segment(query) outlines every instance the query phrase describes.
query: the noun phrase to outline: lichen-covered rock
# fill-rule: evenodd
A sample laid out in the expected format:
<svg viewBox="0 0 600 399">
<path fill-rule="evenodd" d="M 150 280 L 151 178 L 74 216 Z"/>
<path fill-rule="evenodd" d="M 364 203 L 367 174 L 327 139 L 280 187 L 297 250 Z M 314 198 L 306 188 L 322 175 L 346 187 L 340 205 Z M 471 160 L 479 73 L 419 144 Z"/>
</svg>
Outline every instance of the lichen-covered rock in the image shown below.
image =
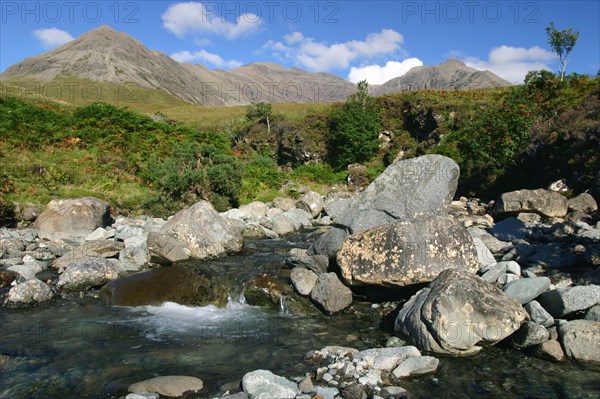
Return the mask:
<svg viewBox="0 0 600 399">
<path fill-rule="evenodd" d="M 83 262 L 69 266 L 59 277 L 57 285 L 58 288 L 67 291 L 71 291 L 86 290 L 95 287 L 100 287 L 109 282 L 116 279 L 121 275 L 125 274 L 125 270 L 118 260 L 114 259 L 98 258 L 86 258 Z"/>
<path fill-rule="evenodd" d="M 556 192 L 549 191 L 544 189 L 529 190 L 523 189 L 502 194 L 500 198 L 494 205 L 493 213 L 497 215 L 514 214 L 524 212 L 534 212 L 549 217 L 564 217 L 567 213 L 568 207 L 567 202 L 567 198 Z"/>
<path fill-rule="evenodd" d="M 205 259 L 214 258 L 229 253 L 239 252 L 243 247 L 243 238 L 239 231 L 232 227 L 230 223 L 216 211 L 210 203 L 206 201 L 199 201 L 190 207 L 179 212 L 174 216 L 161 228 L 160 233 L 175 238 L 185 246 L 190 252 L 192 257 L 200 259 Z"/>
<path fill-rule="evenodd" d="M 203 389 L 203 381 L 198 378 L 189 376 L 160 376 L 129 385 L 129 391 L 134 393 L 149 392 L 156 392 L 163 396 L 172 397 L 181 397 L 186 392 L 197 392 Z"/>
<path fill-rule="evenodd" d="M 113 241 L 98 240 L 86 242 L 76 247 L 67 247 L 69 249 L 53 262 L 52 267 L 60 270 L 61 271 L 74 264 L 81 263 L 89 258 L 110 258 L 117 257 L 121 251 L 125 248 L 125 244 L 121 242 Z"/>
<path fill-rule="evenodd" d="M 594 198 L 588 193 L 582 193 L 575 197 L 569 199 L 567 202 L 568 209 L 571 211 L 576 211 L 581 212 L 586 214 L 590 214 L 598 210 L 598 205 Z"/>
<path fill-rule="evenodd" d="M 109 223 L 111 219 L 110 214 L 110 207 L 108 203 L 99 199 L 90 197 L 73 199 L 59 200 L 50 201 L 43 212 L 37 218 L 35 224 L 35 228 L 39 237 L 43 239 L 54 240 L 61 240 L 82 241 L 88 235 L 99 227 L 106 227 Z"/>
<path fill-rule="evenodd" d="M 459 168 L 457 164 L 449 158 L 438 155 L 431 154 L 415 158 L 397 161 L 393 163 L 374 181 L 362 192 L 352 199 L 345 210 L 335 221 L 334 227 L 318 239 L 313 246 L 310 254 L 318 254 L 333 257 L 338 251 L 347 235 L 364 231 L 371 228 L 408 219 L 421 214 L 439 214 L 446 210 L 449 206 L 458 184 Z"/>
<path fill-rule="evenodd" d="M 11 288 L 7 296 L 7 302 L 15 304 L 25 304 L 29 305 L 53 299 L 55 295 L 55 293 L 51 286 L 39 280 L 34 278 L 19 284 Z"/>
<path fill-rule="evenodd" d="M 473 274 L 455 269 L 448 269 L 439 274 L 429 287 L 421 290 L 406 302 L 396 318 L 395 331 L 414 343 L 419 349 L 430 352 L 460 355 L 476 354 L 484 345 L 491 345 L 507 337 L 517 330 L 526 317 L 526 312 L 518 302 L 508 297 L 500 290 Z"/>
<path fill-rule="evenodd" d="M 351 235 L 346 239 L 337 255 L 337 260 L 344 278 L 350 285 L 370 285 L 403 286 L 431 281 L 444 270 L 452 268 L 474 273 L 480 268 L 473 240 L 467 231 L 460 222 L 448 215 L 424 217 L 382 226 Z"/>
<path fill-rule="evenodd" d="M 585 320 L 574 320 L 567 322 L 563 321 L 558 324 L 558 332 L 559 338 L 565 353 L 569 357 L 579 361 L 600 364 L 600 322 Z"/>
<path fill-rule="evenodd" d="M 242 385 L 244 392 L 248 394 L 251 399 L 270 399 L 274 398 L 283 399 L 292 399 L 301 393 L 297 386 L 294 382 L 290 381 L 283 377 L 274 374 L 268 370 L 258 370 L 244 374 L 242 381 Z"/>
</svg>

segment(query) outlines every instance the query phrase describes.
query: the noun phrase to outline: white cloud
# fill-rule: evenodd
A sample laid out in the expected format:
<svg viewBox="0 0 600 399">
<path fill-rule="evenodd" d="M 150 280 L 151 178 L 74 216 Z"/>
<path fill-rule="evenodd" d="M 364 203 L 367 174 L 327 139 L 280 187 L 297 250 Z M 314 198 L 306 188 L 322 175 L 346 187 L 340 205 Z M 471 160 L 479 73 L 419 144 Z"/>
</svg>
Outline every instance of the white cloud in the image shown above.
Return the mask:
<svg viewBox="0 0 600 399">
<path fill-rule="evenodd" d="M 64 44 L 75 39 L 66 31 L 55 28 L 47 28 L 45 29 L 37 29 L 32 32 L 33 37 L 40 41 L 41 45 L 45 48 L 53 48 Z"/>
<path fill-rule="evenodd" d="M 187 51 L 183 51 L 172 54 L 170 57 L 179 62 L 186 62 L 190 63 L 195 62 L 199 62 L 208 63 L 218 68 L 223 69 L 223 68 L 227 69 L 241 67 L 242 63 L 236 60 L 226 60 L 217 54 L 211 53 L 204 50 L 201 50 L 193 52 Z"/>
<path fill-rule="evenodd" d="M 328 44 L 316 41 L 312 38 L 306 37 L 301 32 L 294 32 L 283 37 L 286 44 L 270 40 L 262 47 L 278 53 L 282 56 L 292 60 L 300 66 L 315 71 L 326 71 L 336 68 L 348 68 L 351 62 L 358 59 L 368 59 L 380 56 L 397 54 L 402 50 L 401 45 L 404 40 L 402 34 L 390 29 L 385 29 L 380 32 L 369 34 L 363 41 L 355 40 L 340 43 Z"/>
<path fill-rule="evenodd" d="M 392 79 L 403 75 L 414 67 L 423 65 L 423 62 L 417 58 L 409 58 L 401 62 L 395 61 L 388 61 L 384 66 L 376 65 L 376 64 L 363 67 L 351 67 L 348 80 L 354 83 L 365 80 L 370 84 L 382 84 Z"/>
<path fill-rule="evenodd" d="M 514 47 L 503 45 L 502 46 L 491 49 L 487 60 L 482 60 L 476 57 L 467 57 L 463 60 L 468 66 L 482 70 L 489 70 L 512 83 L 523 83 L 525 76 L 529 71 L 542 69 L 551 70 L 548 64 L 552 62 L 556 61 L 556 56 L 551 52 L 536 46 L 530 48 Z"/>
<path fill-rule="evenodd" d="M 258 29 L 261 23 L 261 19 L 258 15 L 251 13 L 240 14 L 237 18 L 235 23 L 226 20 L 218 14 L 218 7 L 217 3 L 184 2 L 180 3 L 171 4 L 162 15 L 163 25 L 165 28 L 179 37 L 182 37 L 188 34 L 213 34 L 223 36 L 229 39 L 234 39 L 243 35 L 246 35 Z"/>
</svg>

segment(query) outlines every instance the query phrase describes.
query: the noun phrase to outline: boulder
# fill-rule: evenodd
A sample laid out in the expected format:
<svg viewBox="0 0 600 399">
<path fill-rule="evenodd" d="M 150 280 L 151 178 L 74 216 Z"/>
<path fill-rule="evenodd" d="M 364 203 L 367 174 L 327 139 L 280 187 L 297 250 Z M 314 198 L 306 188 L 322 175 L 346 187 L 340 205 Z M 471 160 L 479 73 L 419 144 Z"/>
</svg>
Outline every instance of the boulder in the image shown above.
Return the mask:
<svg viewBox="0 0 600 399">
<path fill-rule="evenodd" d="M 554 339 L 550 339 L 536 346 L 534 353 L 538 356 L 542 358 L 557 362 L 561 362 L 565 359 L 565 355 L 560 343 Z"/>
<path fill-rule="evenodd" d="M 548 332 L 545 327 L 536 323 L 532 321 L 527 321 L 522 324 L 519 330 L 511 336 L 512 343 L 515 348 L 520 349 L 528 347 L 548 341 L 550 337 Z"/>
<path fill-rule="evenodd" d="M 431 281 L 444 270 L 452 268 L 474 273 L 480 268 L 473 240 L 461 223 L 449 215 L 434 215 L 377 227 L 347 237 L 337 255 L 337 260 L 343 277 L 350 285 L 369 285 L 404 286 Z"/>
<path fill-rule="evenodd" d="M 465 355 L 477 353 L 482 345 L 495 343 L 507 337 L 517 330 L 526 317 L 526 313 L 518 302 L 506 296 L 502 291 L 470 273 L 453 269 L 448 269 L 439 274 L 429 287 L 421 290 L 407 301 L 400 311 L 395 322 L 395 331 L 411 340 L 418 348 L 429 352 Z"/>
<path fill-rule="evenodd" d="M 335 221 L 338 217 L 342 215 L 351 203 L 352 198 L 338 198 L 333 200 L 327 201 L 324 205 L 324 209 L 326 214 L 331 217 L 331 219 Z"/>
<path fill-rule="evenodd" d="M 129 391 L 134 393 L 151 392 L 155 392 L 161 395 L 171 397 L 181 397 L 186 392 L 197 392 L 203 389 L 203 381 L 195 377 L 185 376 L 158 376 L 150 379 L 135 383 L 129 386 Z"/>
<path fill-rule="evenodd" d="M 331 257 L 335 255 L 341 246 L 344 238 L 348 235 L 364 231 L 371 228 L 408 219 L 421 214 L 438 214 L 444 212 L 449 206 L 458 184 L 459 168 L 457 164 L 449 158 L 432 154 L 405 160 L 399 160 L 393 163 L 362 192 L 353 198 L 343 213 L 335 221 L 334 227 L 328 232 L 319 238 L 312 248 L 312 254 L 326 255 Z"/>
<path fill-rule="evenodd" d="M 558 333 L 560 342 L 567 356 L 578 361 L 600 364 L 600 322 L 585 320 L 575 320 L 567 322 L 563 321 L 558 324 Z"/>
<path fill-rule="evenodd" d="M 179 261 L 185 260 L 190 257 L 190 251 L 185 248 L 179 241 L 172 237 L 155 232 L 149 232 L 147 239 L 147 244 L 150 257 L 149 262 L 157 264 L 166 265 Z"/>
<path fill-rule="evenodd" d="M 545 327 L 551 327 L 554 323 L 554 319 L 537 301 L 533 300 L 524 306 L 530 317 L 532 321 L 536 323 Z"/>
<path fill-rule="evenodd" d="M 311 293 L 311 299 L 323 308 L 326 313 L 330 314 L 338 312 L 348 307 L 352 302 L 352 291 L 341 282 L 335 273 L 324 273 L 319 275 L 315 285 Z"/>
<path fill-rule="evenodd" d="M 392 371 L 393 377 L 400 378 L 428 374 L 432 373 L 436 371 L 439 364 L 439 360 L 433 357 L 429 356 L 420 356 L 418 357 L 411 357 L 405 360 Z"/>
<path fill-rule="evenodd" d="M 21 283 L 11 288 L 7 296 L 7 301 L 14 304 L 25 304 L 29 305 L 53 299 L 55 295 L 55 293 L 51 286 L 39 280 L 34 278 Z"/>
<path fill-rule="evenodd" d="M 296 207 L 310 213 L 313 218 L 317 217 L 323 209 L 324 205 L 323 197 L 319 193 L 312 191 L 308 191 L 300 196 L 300 197 L 296 203 Z"/>
<path fill-rule="evenodd" d="M 174 238 L 181 242 L 190 252 L 192 257 L 200 259 L 207 259 L 217 257 L 229 253 L 239 252 L 243 247 L 244 242 L 240 232 L 233 228 L 229 222 L 223 217 L 219 215 L 210 203 L 206 201 L 199 201 L 190 207 L 179 212 L 174 216 L 161 228 L 160 233 Z"/>
<path fill-rule="evenodd" d="M 259 224 L 255 223 L 248 223 L 242 231 L 243 238 L 248 239 L 264 239 L 268 238 L 271 239 L 275 239 L 279 237 L 279 235 L 273 231 Z"/>
<path fill-rule="evenodd" d="M 495 226 L 490 229 L 490 233 L 499 240 L 503 241 L 507 241 L 522 240 L 528 237 L 529 232 L 525 224 L 521 220 L 511 217 L 498 222 Z"/>
<path fill-rule="evenodd" d="M 149 250 L 147 243 L 147 238 L 143 236 L 133 236 L 125 239 L 125 248 L 119 252 L 119 260 L 127 271 L 138 271 L 149 262 L 150 257 Z"/>
<path fill-rule="evenodd" d="M 74 264 L 80 263 L 89 258 L 110 258 L 117 257 L 121 251 L 125 248 L 125 243 L 114 241 L 102 241 L 92 241 L 86 242 L 77 247 L 69 247 L 70 249 L 63 254 L 59 254 L 60 257 L 53 262 L 52 267 L 58 269 L 61 271 Z"/>
<path fill-rule="evenodd" d="M 598 210 L 598 206 L 594 198 L 590 194 L 586 193 L 582 193 L 575 197 L 571 198 L 567 201 L 567 204 L 569 211 L 576 211 L 581 212 L 586 214 L 590 214 Z"/>
<path fill-rule="evenodd" d="M 585 310 L 599 303 L 600 303 L 600 285 L 590 285 L 588 286 L 577 286 L 566 288 L 560 288 L 545 292 L 539 296 L 538 301 L 553 317 L 558 318 L 571 314 L 575 312 Z"/>
<path fill-rule="evenodd" d="M 485 267 L 497 263 L 492 253 L 488 248 L 481 238 L 477 237 L 472 237 L 473 243 L 475 247 L 480 268 L 481 267 Z"/>
<path fill-rule="evenodd" d="M 290 277 L 291 281 L 298 293 L 306 296 L 310 294 L 316 283 L 317 279 L 317 275 L 310 270 L 301 267 L 297 267 L 292 270 Z"/>
<path fill-rule="evenodd" d="M 106 304 L 114 306 L 134 306 L 159 305 L 164 302 L 173 302 L 184 305 L 193 306 L 202 306 L 213 304 L 224 306 L 227 302 L 228 289 L 220 290 L 217 282 L 213 281 L 211 274 L 196 270 L 186 265 L 174 265 L 172 266 L 162 267 L 121 277 L 105 285 L 100 291 L 100 297 Z"/>
<path fill-rule="evenodd" d="M 86 236 L 84 240 L 87 241 L 105 240 L 114 237 L 116 234 L 116 230 L 112 229 L 108 230 L 102 227 L 99 227 L 91 233 Z"/>
<path fill-rule="evenodd" d="M 495 263 L 490 265 L 480 270 L 482 279 L 489 283 L 495 283 L 501 275 L 502 276 L 506 271 L 506 266 L 505 262 Z"/>
<path fill-rule="evenodd" d="M 114 259 L 98 258 L 86 258 L 83 262 L 71 265 L 60 275 L 57 283 L 57 287 L 66 291 L 73 291 L 86 290 L 95 287 L 99 287 L 115 279 L 126 272 L 118 260 Z"/>
<path fill-rule="evenodd" d="M 272 218 L 273 231 L 280 236 L 284 236 L 291 233 L 295 232 L 296 230 L 294 223 L 284 214 L 286 213 L 281 213 Z"/>
<path fill-rule="evenodd" d="M 256 201 L 254 202 L 240 206 L 239 209 L 240 211 L 250 215 L 252 217 L 258 219 L 267 215 L 267 211 L 269 207 L 263 202 Z"/>
<path fill-rule="evenodd" d="M 46 208 L 37 218 L 35 224 L 35 228 L 39 237 L 43 239 L 54 240 L 68 240 L 78 242 L 83 240 L 91 233 L 99 227 L 106 227 L 110 222 L 110 207 L 108 203 L 99 199 L 90 197 L 61 200 L 53 200 L 49 202 Z"/>
<path fill-rule="evenodd" d="M 294 209 L 296 206 L 296 200 L 289 198 L 284 198 L 278 197 L 272 200 L 273 206 L 274 207 L 283 211 L 288 211 Z"/>
<path fill-rule="evenodd" d="M 556 192 L 550 191 L 543 189 L 528 190 L 524 189 L 510 192 L 502 194 L 499 200 L 494 203 L 493 214 L 496 216 L 502 216 L 508 214 L 515 214 L 523 212 L 534 212 L 547 217 L 564 217 L 567 213 L 568 208 L 567 203 L 567 198 Z"/>
<path fill-rule="evenodd" d="M 547 277 L 533 277 L 513 281 L 506 284 L 503 288 L 504 293 L 508 296 L 516 300 L 521 304 L 525 304 L 531 301 L 547 290 L 550 285 L 550 279 Z"/>
<path fill-rule="evenodd" d="M 353 355 L 353 359 L 358 363 L 367 359 L 372 359 L 372 368 L 377 370 L 390 371 L 392 370 L 407 359 L 411 357 L 420 357 L 421 354 L 417 348 L 413 346 L 404 346 L 400 347 L 376 348 L 364 350 Z"/>
<path fill-rule="evenodd" d="M 309 269 L 313 272 L 318 275 L 327 272 L 329 264 L 329 258 L 325 256 L 321 255 L 308 256 L 304 255 L 297 256 L 292 256 L 285 259 L 285 265 L 291 268 L 298 267 Z"/>
<path fill-rule="evenodd" d="M 242 381 L 242 387 L 244 392 L 248 394 L 251 399 L 270 399 L 274 398 L 283 399 L 292 399 L 301 393 L 297 386 L 294 382 L 290 381 L 283 377 L 278 376 L 267 370 L 258 370 L 244 374 Z"/>
</svg>

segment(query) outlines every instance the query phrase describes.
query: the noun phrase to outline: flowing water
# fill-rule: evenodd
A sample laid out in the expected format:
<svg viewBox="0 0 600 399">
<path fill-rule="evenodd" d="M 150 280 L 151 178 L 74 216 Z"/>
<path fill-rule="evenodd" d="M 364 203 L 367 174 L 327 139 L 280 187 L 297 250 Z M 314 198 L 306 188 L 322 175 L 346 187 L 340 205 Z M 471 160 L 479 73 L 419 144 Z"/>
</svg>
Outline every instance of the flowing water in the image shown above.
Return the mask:
<svg viewBox="0 0 600 399">
<path fill-rule="evenodd" d="M 188 375 L 200 377 L 208 388 L 196 397 L 213 397 L 228 389 L 235 390 L 245 372 L 263 368 L 287 377 L 302 376 L 311 368 L 302 362 L 305 352 L 328 345 L 343 345 L 364 349 L 383 345 L 389 335 L 380 328 L 380 314 L 373 313 L 370 304 L 355 303 L 353 311 L 329 318 L 324 316 L 297 317 L 289 314 L 285 299 L 281 301 L 279 310 L 268 311 L 243 304 L 241 276 L 248 276 L 264 270 L 274 271 L 291 247 L 306 246 L 306 236 L 298 236 L 296 242 L 278 240 L 251 242 L 245 254 L 210 262 L 212 267 L 220 267 L 230 275 L 233 270 L 244 272 L 234 274 L 239 280 L 231 286 L 232 298 L 224 309 L 213 306 L 191 307 L 168 302 L 158 306 L 126 307 L 110 307 L 93 297 L 57 300 L 34 309 L 2 310 L 0 330 L 0 398 L 124 398 L 129 384 L 159 375 Z M 573 363 L 555 364 L 508 349 L 490 348 L 475 357 L 463 358 L 442 358 L 437 374 L 408 380 L 402 385 L 418 398 L 600 398 L 600 373 L 583 368 Z"/>
</svg>

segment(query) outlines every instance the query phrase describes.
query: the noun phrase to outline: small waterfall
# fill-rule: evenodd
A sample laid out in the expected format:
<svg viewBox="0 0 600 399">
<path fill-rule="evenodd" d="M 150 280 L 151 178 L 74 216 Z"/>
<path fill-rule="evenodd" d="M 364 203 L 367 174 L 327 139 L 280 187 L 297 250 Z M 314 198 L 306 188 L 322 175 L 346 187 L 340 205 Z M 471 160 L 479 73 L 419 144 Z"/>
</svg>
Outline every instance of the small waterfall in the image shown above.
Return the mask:
<svg viewBox="0 0 600 399">
<path fill-rule="evenodd" d="M 292 316 L 289 310 L 285 296 L 281 296 L 279 300 L 279 314 L 283 316 Z"/>
</svg>

